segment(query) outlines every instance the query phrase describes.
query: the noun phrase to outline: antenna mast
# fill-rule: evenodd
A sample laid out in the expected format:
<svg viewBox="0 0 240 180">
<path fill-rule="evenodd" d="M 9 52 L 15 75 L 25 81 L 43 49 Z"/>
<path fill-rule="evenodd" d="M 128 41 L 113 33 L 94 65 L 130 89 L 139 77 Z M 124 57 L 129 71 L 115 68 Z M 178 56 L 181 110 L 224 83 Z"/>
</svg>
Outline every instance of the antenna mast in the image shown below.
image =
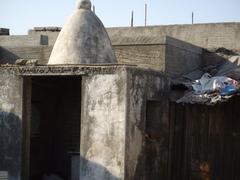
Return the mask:
<svg viewBox="0 0 240 180">
<path fill-rule="evenodd" d="M 134 21 L 134 11 L 132 11 L 131 20 L 131 27 L 133 27 Z"/>
<path fill-rule="evenodd" d="M 194 12 L 192 12 L 192 24 L 194 24 Z"/>
<path fill-rule="evenodd" d="M 147 4 L 146 0 L 145 1 L 145 26 L 147 26 Z"/>
</svg>

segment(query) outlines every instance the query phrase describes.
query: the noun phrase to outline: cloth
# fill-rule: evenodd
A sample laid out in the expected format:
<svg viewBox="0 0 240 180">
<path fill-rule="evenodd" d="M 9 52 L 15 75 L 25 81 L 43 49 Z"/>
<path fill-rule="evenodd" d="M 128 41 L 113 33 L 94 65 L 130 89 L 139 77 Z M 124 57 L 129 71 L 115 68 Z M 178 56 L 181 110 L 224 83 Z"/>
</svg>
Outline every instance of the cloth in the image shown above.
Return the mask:
<svg viewBox="0 0 240 180">
<path fill-rule="evenodd" d="M 201 78 L 201 79 L 195 81 L 193 85 L 192 84 L 193 90 L 194 90 L 196 94 L 201 94 L 218 91 L 219 92 L 223 91 L 227 87 L 231 86 L 233 89 L 235 86 L 237 90 L 237 88 L 238 82 L 233 79 L 229 78 L 230 77 L 221 76 L 217 76 L 211 77 L 211 75 L 207 73 L 205 73 Z"/>
<path fill-rule="evenodd" d="M 239 82 L 231 78 L 223 76 L 216 76 L 212 77 L 210 74 L 206 73 L 198 80 L 195 80 L 192 84 L 192 90 L 190 90 L 186 91 L 183 97 L 177 100 L 177 103 L 181 103 L 200 104 L 213 105 L 219 102 L 223 102 L 226 101 L 238 92 Z"/>
</svg>

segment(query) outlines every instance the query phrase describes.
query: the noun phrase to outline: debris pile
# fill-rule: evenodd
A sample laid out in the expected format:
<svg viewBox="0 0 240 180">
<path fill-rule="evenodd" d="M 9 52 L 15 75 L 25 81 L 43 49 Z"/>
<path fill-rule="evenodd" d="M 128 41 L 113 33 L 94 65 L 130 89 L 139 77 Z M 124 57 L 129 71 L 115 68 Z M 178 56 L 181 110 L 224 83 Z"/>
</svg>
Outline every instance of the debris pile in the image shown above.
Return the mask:
<svg viewBox="0 0 240 180">
<path fill-rule="evenodd" d="M 219 48 L 213 51 L 224 60 L 219 63 L 213 64 L 209 64 L 206 66 L 198 69 L 183 76 L 176 80 L 172 83 L 176 86 L 183 85 L 188 89 L 184 92 L 184 96 L 176 100 L 177 103 L 203 104 L 209 105 L 213 105 L 219 102 L 223 102 L 227 100 L 233 96 L 240 94 L 240 55 L 237 51 L 233 51 L 222 48 Z"/>
<path fill-rule="evenodd" d="M 186 92 L 184 96 L 178 100 L 177 99 L 177 103 L 195 103 L 212 105 L 220 101 L 224 101 L 230 98 L 239 92 L 239 86 L 240 88 L 239 82 L 231 78 L 224 76 L 211 76 L 210 74 L 206 73 L 201 77 L 201 78 L 192 82 L 192 86 L 191 90 Z"/>
</svg>

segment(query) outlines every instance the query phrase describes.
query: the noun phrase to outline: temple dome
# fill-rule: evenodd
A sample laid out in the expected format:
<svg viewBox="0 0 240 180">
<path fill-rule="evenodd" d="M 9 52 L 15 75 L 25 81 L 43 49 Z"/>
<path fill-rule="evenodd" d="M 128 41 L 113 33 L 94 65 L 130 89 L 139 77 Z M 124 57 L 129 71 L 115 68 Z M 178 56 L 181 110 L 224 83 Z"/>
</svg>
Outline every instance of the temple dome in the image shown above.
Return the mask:
<svg viewBox="0 0 240 180">
<path fill-rule="evenodd" d="M 52 51 L 48 64 L 91 64 L 98 63 L 96 64 L 109 63 L 117 63 L 116 57 L 112 48 L 111 42 L 104 26 L 97 16 L 91 10 L 91 2 L 88 0 L 83 0 L 77 3 L 77 7 L 72 15 L 65 24 L 60 32 Z"/>
</svg>

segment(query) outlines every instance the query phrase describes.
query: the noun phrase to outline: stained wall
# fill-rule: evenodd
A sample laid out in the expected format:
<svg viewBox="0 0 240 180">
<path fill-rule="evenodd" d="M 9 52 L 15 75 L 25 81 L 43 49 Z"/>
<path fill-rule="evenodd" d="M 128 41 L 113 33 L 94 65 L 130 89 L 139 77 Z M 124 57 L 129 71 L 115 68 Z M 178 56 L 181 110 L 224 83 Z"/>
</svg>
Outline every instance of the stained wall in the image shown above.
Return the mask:
<svg viewBox="0 0 240 180">
<path fill-rule="evenodd" d="M 9 180 L 20 180 L 21 172 L 21 166 L 22 148 L 23 124 L 22 126 L 23 120 L 23 106 L 22 102 L 23 96 L 23 78 L 10 73 L 6 70 L 1 69 L 0 72 L 1 76 L 0 87 L 0 142 L 0 171 L 4 171 L 8 173 Z"/>
</svg>

